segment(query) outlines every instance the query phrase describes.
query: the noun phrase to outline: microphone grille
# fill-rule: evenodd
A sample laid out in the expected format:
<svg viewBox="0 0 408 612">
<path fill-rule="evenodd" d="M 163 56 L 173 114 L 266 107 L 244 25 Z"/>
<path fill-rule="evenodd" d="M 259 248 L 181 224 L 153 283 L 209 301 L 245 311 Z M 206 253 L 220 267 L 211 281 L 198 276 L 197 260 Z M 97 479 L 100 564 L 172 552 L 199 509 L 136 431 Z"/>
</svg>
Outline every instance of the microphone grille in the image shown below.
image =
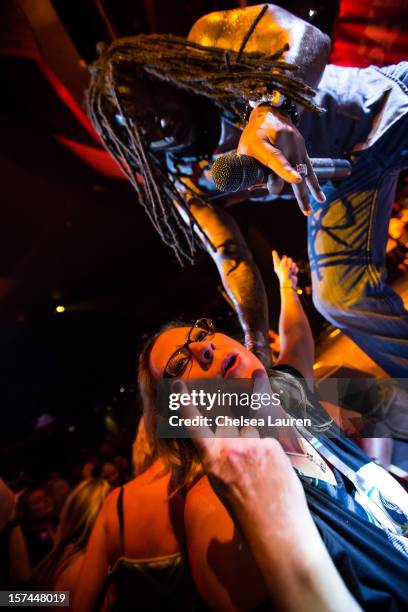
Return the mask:
<svg viewBox="0 0 408 612">
<path fill-rule="evenodd" d="M 225 192 L 234 192 L 247 189 L 258 182 L 258 169 L 259 165 L 255 159 L 246 155 L 241 155 L 234 153 L 228 153 L 217 158 L 213 164 L 211 170 L 212 178 L 218 190 Z"/>
<path fill-rule="evenodd" d="M 211 173 L 214 183 L 218 190 L 225 192 L 231 192 L 239 190 L 243 179 L 243 168 L 240 160 L 240 156 L 234 153 L 230 153 L 228 154 L 222 155 L 215 160 L 211 168 Z"/>
</svg>

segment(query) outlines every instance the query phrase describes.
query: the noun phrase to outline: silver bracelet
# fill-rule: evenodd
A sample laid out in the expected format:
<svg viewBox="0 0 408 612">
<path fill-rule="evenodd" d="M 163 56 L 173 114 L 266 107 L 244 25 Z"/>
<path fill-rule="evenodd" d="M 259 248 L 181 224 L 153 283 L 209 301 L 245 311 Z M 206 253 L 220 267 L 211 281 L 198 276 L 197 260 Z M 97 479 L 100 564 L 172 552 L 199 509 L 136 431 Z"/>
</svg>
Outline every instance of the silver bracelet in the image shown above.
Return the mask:
<svg viewBox="0 0 408 612">
<path fill-rule="evenodd" d="M 250 100 L 248 105 L 255 109 L 259 106 L 267 104 L 273 107 L 279 108 L 286 100 L 286 96 L 278 91 L 274 90 L 271 94 L 267 94 L 263 95 L 256 100 Z"/>
</svg>

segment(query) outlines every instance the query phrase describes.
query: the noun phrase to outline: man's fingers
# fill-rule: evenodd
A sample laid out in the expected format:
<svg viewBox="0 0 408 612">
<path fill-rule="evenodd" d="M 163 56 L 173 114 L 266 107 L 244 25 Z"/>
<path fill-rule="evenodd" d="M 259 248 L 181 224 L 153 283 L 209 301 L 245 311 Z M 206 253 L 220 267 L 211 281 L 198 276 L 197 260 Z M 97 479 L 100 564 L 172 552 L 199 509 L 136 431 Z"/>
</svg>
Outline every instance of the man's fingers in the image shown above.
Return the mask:
<svg viewBox="0 0 408 612">
<path fill-rule="evenodd" d="M 185 425 L 185 426 L 194 444 L 201 455 L 208 454 L 212 446 L 214 438 L 214 434 L 209 426 L 202 424 L 204 425 L 190 426 Z M 171 388 L 172 393 L 177 393 L 179 396 L 184 395 L 183 401 L 180 407 L 180 414 L 183 418 L 190 419 L 201 416 L 199 409 L 192 402 L 188 400 L 187 396 L 191 399 L 190 391 L 185 382 L 181 380 L 177 380 L 172 383 Z"/>
<path fill-rule="evenodd" d="M 268 167 L 276 173 L 283 180 L 292 184 L 295 184 L 301 181 L 301 176 L 291 165 L 284 155 L 275 147 L 271 146 L 271 149 L 268 161 Z"/>
<path fill-rule="evenodd" d="M 223 426 L 218 426 L 215 433 L 215 437 L 223 439 L 228 438 L 239 438 L 240 436 L 239 428 L 233 425 L 227 425 Z"/>
<path fill-rule="evenodd" d="M 259 368 L 253 372 L 252 376 L 253 386 L 253 393 L 266 393 L 271 394 L 271 389 L 269 379 L 267 372 L 263 369 Z"/>
<path fill-rule="evenodd" d="M 245 426 L 241 428 L 240 433 L 240 437 L 243 438 L 261 438 L 257 429 L 251 426 Z"/>
<path fill-rule="evenodd" d="M 284 181 L 274 173 L 272 173 L 268 176 L 267 187 L 268 191 L 270 195 L 276 195 L 280 194 L 284 186 Z"/>
<path fill-rule="evenodd" d="M 281 261 L 277 251 L 273 249 L 272 253 L 273 263 L 275 271 L 277 271 Z"/>
<path fill-rule="evenodd" d="M 309 200 L 308 192 L 307 191 L 306 183 L 303 179 L 301 182 L 296 184 L 292 184 L 292 188 L 297 201 L 300 208 L 303 213 L 308 216 L 312 213 L 311 208 Z"/>
<path fill-rule="evenodd" d="M 256 158 L 259 162 L 268 167 L 274 172 L 283 180 L 292 184 L 295 183 L 300 182 L 302 178 L 300 174 L 293 168 L 281 151 L 269 143 L 258 140 L 251 148 L 250 155 Z"/>
<path fill-rule="evenodd" d="M 316 200 L 322 203 L 326 201 L 326 197 L 322 191 L 318 180 L 314 171 L 309 157 L 306 157 L 305 162 L 307 167 L 308 173 L 306 177 L 306 182 L 309 189 Z"/>
</svg>

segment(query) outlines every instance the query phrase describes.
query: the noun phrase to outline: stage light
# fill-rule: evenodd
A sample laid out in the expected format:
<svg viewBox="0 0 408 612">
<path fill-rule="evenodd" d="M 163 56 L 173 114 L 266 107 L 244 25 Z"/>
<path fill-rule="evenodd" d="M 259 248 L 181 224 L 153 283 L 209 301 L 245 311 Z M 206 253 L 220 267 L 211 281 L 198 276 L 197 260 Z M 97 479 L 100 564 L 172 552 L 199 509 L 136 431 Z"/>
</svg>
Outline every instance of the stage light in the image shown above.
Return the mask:
<svg viewBox="0 0 408 612">
<path fill-rule="evenodd" d="M 63 305 L 60 305 L 56 306 L 55 310 L 57 313 L 61 313 L 65 312 L 65 307 Z"/>
<path fill-rule="evenodd" d="M 310 9 L 309 12 L 309 17 L 312 18 L 316 15 L 317 11 L 312 9 Z"/>
<path fill-rule="evenodd" d="M 119 391 L 121 392 L 119 393 L 125 393 L 125 388 L 124 387 L 120 387 Z"/>
<path fill-rule="evenodd" d="M 297 294 L 302 295 L 303 294 L 303 290 L 301 289 L 297 289 Z"/>
</svg>

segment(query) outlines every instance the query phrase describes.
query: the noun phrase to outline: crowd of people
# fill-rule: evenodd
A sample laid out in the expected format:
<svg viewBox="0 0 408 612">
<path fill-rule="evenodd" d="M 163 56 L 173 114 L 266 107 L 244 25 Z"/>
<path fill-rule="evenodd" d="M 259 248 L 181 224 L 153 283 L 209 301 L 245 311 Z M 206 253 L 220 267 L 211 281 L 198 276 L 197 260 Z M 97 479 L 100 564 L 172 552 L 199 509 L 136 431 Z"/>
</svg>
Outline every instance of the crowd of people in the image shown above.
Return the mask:
<svg viewBox="0 0 408 612">
<path fill-rule="evenodd" d="M 45 483 L 14 492 L 0 480 L 0 552 L 6 587 L 69 591 L 71 608 L 79 612 L 95 610 L 242 610 L 275 609 L 284 611 L 405 610 L 408 605 L 408 492 L 403 477 L 399 482 L 362 450 L 362 430 L 348 428 L 349 420 L 360 413 L 322 402 L 314 389 L 314 339 L 297 291 L 298 268 L 292 258 L 272 252 L 273 265 L 280 287 L 279 347 L 270 347 L 266 298 L 260 275 L 242 235 L 226 208 L 243 199 L 272 199 L 288 183 L 309 224 L 309 254 L 315 304 L 327 319 L 343 330 L 392 377 L 408 374 L 408 315 L 399 296 L 384 282 L 387 229 L 398 174 L 406 165 L 408 99 L 407 64 L 359 70 L 327 65 L 328 37 L 277 6 L 267 5 L 205 15 L 194 25 L 187 40 L 158 34 L 116 40 L 96 61 L 87 100 L 90 117 L 105 144 L 132 183 L 154 226 L 180 261 L 192 261 L 198 244 L 205 247 L 215 262 L 242 326 L 244 344 L 216 330 L 210 318 L 168 323 L 149 339 L 139 357 L 138 384 L 143 409 L 132 451 L 132 468 L 125 458 L 105 450 L 83 465 L 74 487 L 55 472 Z M 159 391 L 167 382 L 171 391 L 188 397 L 191 383 L 246 379 L 257 394 L 281 393 L 279 416 L 308 417 L 309 426 L 286 426 L 263 438 L 256 427 L 238 427 L 227 437 L 206 423 L 188 437 L 159 436 Z M 233 148 L 258 160 L 272 171 L 266 186 L 256 184 L 251 193 L 219 194 L 209 183 L 208 166 L 217 155 Z M 320 186 L 308 156 L 348 156 L 353 166 L 350 178 Z M 404 401 L 382 416 L 383 425 L 392 420 L 392 434 L 407 440 Z M 183 403 L 184 416 L 190 424 L 200 412 L 190 400 Z"/>
<path fill-rule="evenodd" d="M 313 371 L 314 345 L 310 328 L 297 293 L 297 267 L 291 258 L 272 253 L 282 295 L 279 356 L 272 369 L 267 371 L 258 357 L 236 340 L 216 331 L 211 319 L 200 319 L 193 324 L 170 323 L 149 339 L 139 358 L 138 381 L 143 410 L 132 452 L 133 478 L 126 460 L 105 444 L 96 457 L 82 465 L 79 483 L 74 488 L 56 472 L 43 486 L 30 486 L 16 495 L 1 481 L 1 549 L 6 587 L 69 591 L 72 609 L 82 611 L 104 609 L 179 610 L 250 610 L 271 605 L 280 610 L 376 610 L 380 604 L 384 610 L 402 609 L 408 604 L 406 559 L 408 555 L 407 535 L 408 495 L 380 466 L 373 463 L 353 441 L 342 434 L 342 410 L 335 417 L 324 409 L 314 391 Z M 228 378 L 252 379 L 254 392 L 270 393 L 277 388 L 286 388 L 282 408 L 286 414 L 299 414 L 299 406 L 290 390 L 295 390 L 313 424 L 308 431 L 293 431 L 293 437 L 285 428 L 274 438 L 259 438 L 258 430 L 244 427 L 225 439 L 209 428 L 190 438 L 158 438 L 158 388 L 161 380 L 170 378 L 172 391 L 189 393 L 188 381 Z M 184 416 L 195 417 L 198 408 L 187 403 Z"/>
<path fill-rule="evenodd" d="M 66 475 L 53 467 L 46 478 L 28 469 L 6 483 L 1 479 L 1 505 L 3 509 L 1 531 L 1 568 L 2 584 L 4 588 L 27 586 L 38 582 L 51 588 L 52 577 L 70 564 L 72 558 L 84 551 L 90 532 L 103 500 L 110 490 L 129 481 L 131 472 L 129 462 L 126 458 L 116 453 L 111 445 L 104 443 L 85 461 L 72 463 Z"/>
</svg>

